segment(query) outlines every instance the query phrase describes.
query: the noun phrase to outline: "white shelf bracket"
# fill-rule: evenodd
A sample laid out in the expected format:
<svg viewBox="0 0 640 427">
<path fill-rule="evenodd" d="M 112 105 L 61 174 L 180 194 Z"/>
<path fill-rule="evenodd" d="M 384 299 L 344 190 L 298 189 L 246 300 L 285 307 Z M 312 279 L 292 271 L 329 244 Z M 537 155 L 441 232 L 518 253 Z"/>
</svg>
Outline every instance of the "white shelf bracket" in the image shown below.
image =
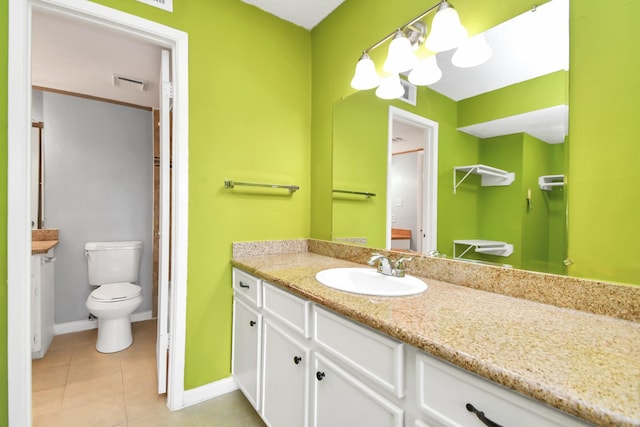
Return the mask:
<svg viewBox="0 0 640 427">
<path fill-rule="evenodd" d="M 474 249 L 476 253 L 479 253 L 497 256 L 507 257 L 512 254 L 514 249 L 513 245 L 504 242 L 485 240 L 453 240 L 453 255 L 455 260 L 461 258 L 472 249 Z M 457 245 L 465 245 L 466 247 L 464 251 L 460 255 L 456 255 L 456 249 Z"/>
<path fill-rule="evenodd" d="M 472 173 L 481 176 L 481 186 L 507 186 L 514 182 L 515 178 L 515 173 L 481 164 L 475 164 L 477 165 L 460 166 L 454 167 L 453 180 L 453 192 L 455 193 L 459 185 Z M 457 176 L 458 171 L 466 173 L 463 178 L 458 181 Z"/>
<path fill-rule="evenodd" d="M 546 191 L 551 191 L 555 187 L 563 187 L 565 183 L 564 180 L 564 175 L 560 174 L 561 175 L 546 175 L 538 177 L 538 183 L 541 190 Z"/>
</svg>

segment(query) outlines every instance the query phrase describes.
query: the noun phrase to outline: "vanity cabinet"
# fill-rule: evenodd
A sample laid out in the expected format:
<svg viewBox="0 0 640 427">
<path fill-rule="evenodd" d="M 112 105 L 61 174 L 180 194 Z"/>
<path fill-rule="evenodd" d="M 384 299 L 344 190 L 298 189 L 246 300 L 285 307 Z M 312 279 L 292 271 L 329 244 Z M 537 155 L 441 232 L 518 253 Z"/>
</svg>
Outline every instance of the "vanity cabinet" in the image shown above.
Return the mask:
<svg viewBox="0 0 640 427">
<path fill-rule="evenodd" d="M 379 427 L 402 427 L 404 420 L 404 410 L 384 397 L 373 388 L 365 384 L 352 375 L 348 371 L 319 352 L 314 355 L 314 377 L 313 427 L 345 427 L 356 426 Z"/>
<path fill-rule="evenodd" d="M 309 346 L 283 328 L 279 327 L 275 321 L 265 318 L 264 324 L 263 383 L 261 414 L 268 425 L 275 427 L 307 427 L 309 416 L 309 367 L 311 363 Z"/>
<path fill-rule="evenodd" d="M 55 321 L 54 316 L 54 264 L 55 258 L 53 249 L 51 249 L 45 254 L 37 254 L 31 256 L 31 343 L 32 359 L 35 359 L 44 357 L 53 338 L 54 334 L 53 330 Z"/>
<path fill-rule="evenodd" d="M 234 269 L 234 320 L 233 375 L 240 388 L 270 427 L 479 427 L 486 426 L 475 413 L 467 410 L 467 404 L 473 405 L 476 412 L 502 426 L 575 427 L 589 425 L 559 411 L 434 357 L 418 349 L 301 298 L 275 286 Z"/>
<path fill-rule="evenodd" d="M 309 302 L 297 297 L 263 281 L 263 313 L 264 317 L 263 328 L 263 352 L 262 403 L 260 413 L 267 424 L 273 427 L 307 427 L 309 423 L 309 384 L 311 343 L 309 339 Z"/>
<path fill-rule="evenodd" d="M 233 278 L 234 288 L 233 319 L 232 364 L 232 376 L 251 404 L 258 410 L 260 401 L 261 353 L 262 316 L 258 311 L 257 298 L 261 281 L 238 270 L 234 270 Z"/>
</svg>

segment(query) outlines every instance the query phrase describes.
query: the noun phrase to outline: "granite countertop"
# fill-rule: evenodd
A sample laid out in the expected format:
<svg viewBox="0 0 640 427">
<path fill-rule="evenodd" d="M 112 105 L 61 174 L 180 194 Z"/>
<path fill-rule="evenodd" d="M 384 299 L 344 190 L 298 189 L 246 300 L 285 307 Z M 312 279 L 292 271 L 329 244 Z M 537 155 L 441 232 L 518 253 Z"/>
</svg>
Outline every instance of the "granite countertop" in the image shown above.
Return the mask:
<svg viewBox="0 0 640 427">
<path fill-rule="evenodd" d="M 640 426 L 640 323 L 546 304 L 424 278 L 429 288 L 423 294 L 405 297 L 375 297 L 352 294 L 325 287 L 315 280 L 315 274 L 324 269 L 338 267 L 362 267 L 361 264 L 308 252 L 232 258 L 232 265 L 393 337 L 527 396 L 538 400 L 597 425 Z"/>
</svg>

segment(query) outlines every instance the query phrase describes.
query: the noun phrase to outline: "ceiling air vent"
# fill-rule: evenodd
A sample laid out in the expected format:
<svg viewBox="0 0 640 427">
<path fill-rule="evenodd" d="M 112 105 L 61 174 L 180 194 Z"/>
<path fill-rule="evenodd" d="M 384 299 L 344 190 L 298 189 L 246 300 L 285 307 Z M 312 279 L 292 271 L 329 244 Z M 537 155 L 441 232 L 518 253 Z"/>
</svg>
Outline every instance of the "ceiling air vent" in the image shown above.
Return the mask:
<svg viewBox="0 0 640 427">
<path fill-rule="evenodd" d="M 116 87 L 143 92 L 148 89 L 149 82 L 134 78 L 116 74 L 113 74 L 113 85 Z"/>
<path fill-rule="evenodd" d="M 143 3 L 171 12 L 173 11 L 173 0 L 136 0 L 139 2 Z"/>
</svg>

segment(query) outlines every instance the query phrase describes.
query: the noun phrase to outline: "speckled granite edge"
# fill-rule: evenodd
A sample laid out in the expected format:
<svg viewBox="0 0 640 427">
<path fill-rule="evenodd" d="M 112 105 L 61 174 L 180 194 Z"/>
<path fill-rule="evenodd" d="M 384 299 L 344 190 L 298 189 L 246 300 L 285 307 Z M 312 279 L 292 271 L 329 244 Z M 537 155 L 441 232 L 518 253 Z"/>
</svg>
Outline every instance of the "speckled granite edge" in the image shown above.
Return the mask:
<svg viewBox="0 0 640 427">
<path fill-rule="evenodd" d="M 639 322 L 640 318 L 640 286 L 623 285 L 537 272 L 500 267 L 450 259 L 421 256 L 414 256 L 408 267 L 409 272 L 416 275 L 440 281 L 565 308 L 567 308 Z M 309 239 L 309 252 L 362 264 L 366 264 L 373 250 L 366 247 Z M 400 255 L 391 251 L 374 250 L 381 253 L 395 257 Z"/>
<path fill-rule="evenodd" d="M 250 242 L 234 242 L 232 245 L 232 258 L 239 258 L 281 254 L 290 253 L 301 253 L 308 252 L 308 239 L 297 239 L 295 240 L 254 241 Z"/>
</svg>

